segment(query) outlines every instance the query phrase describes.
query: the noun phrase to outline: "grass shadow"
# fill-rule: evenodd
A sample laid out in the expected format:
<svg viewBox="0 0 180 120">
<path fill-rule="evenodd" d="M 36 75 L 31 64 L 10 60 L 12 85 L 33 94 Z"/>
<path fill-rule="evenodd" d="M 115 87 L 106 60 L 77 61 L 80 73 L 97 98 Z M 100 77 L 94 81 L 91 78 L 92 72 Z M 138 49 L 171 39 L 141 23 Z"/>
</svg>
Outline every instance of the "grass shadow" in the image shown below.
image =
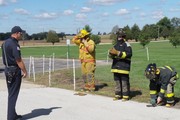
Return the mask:
<svg viewBox="0 0 180 120">
<path fill-rule="evenodd" d="M 108 84 L 106 83 L 99 83 L 101 84 L 96 84 L 95 87 L 95 91 L 99 91 L 101 89 L 108 86 Z"/>
<path fill-rule="evenodd" d="M 132 98 L 143 94 L 142 93 L 140 90 L 136 90 L 134 91 L 130 91 L 130 97 Z"/>
</svg>

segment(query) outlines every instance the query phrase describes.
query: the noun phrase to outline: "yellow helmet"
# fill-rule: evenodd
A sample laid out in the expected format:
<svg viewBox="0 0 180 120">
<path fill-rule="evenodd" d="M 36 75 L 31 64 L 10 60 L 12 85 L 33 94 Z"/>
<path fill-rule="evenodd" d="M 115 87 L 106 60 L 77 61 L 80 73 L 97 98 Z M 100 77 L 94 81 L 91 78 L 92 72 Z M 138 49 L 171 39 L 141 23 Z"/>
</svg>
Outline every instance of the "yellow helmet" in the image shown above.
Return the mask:
<svg viewBox="0 0 180 120">
<path fill-rule="evenodd" d="M 88 32 L 84 29 L 82 29 L 78 35 L 79 38 L 83 38 L 91 33 Z"/>
</svg>

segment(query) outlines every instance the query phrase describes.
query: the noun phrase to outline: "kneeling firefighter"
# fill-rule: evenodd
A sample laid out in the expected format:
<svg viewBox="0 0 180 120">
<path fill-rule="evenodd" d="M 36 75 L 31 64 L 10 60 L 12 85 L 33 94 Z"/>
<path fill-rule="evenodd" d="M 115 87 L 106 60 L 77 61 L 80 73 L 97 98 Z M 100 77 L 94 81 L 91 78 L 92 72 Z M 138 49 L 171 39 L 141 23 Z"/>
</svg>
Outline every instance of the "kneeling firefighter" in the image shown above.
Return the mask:
<svg viewBox="0 0 180 120">
<path fill-rule="evenodd" d="M 109 57 L 113 59 L 111 70 L 111 71 L 114 75 L 114 80 L 116 85 L 115 86 L 115 96 L 114 100 L 116 100 L 123 99 L 121 100 L 125 101 L 129 100 L 130 88 L 129 75 L 131 63 L 132 51 L 132 49 L 129 43 L 125 40 L 126 36 L 125 32 L 120 29 L 119 30 L 117 33 L 117 42 L 114 46 L 114 47 L 109 50 Z"/>
<path fill-rule="evenodd" d="M 83 89 L 88 90 L 95 90 L 95 80 L 94 76 L 96 67 L 95 50 L 96 47 L 94 41 L 90 39 L 90 33 L 88 32 L 84 29 L 82 29 L 72 40 L 72 42 L 79 46 L 79 57 L 81 64 L 82 80 L 83 78 L 84 84 Z"/>
<path fill-rule="evenodd" d="M 165 92 L 166 94 L 166 101 L 163 101 L 166 103 L 166 107 L 171 107 L 173 106 L 175 101 L 174 100 L 174 86 L 178 78 L 178 76 L 177 72 L 174 68 L 170 66 L 166 66 L 160 67 L 157 68 L 155 63 L 151 63 L 150 65 L 149 63 L 145 70 L 145 74 L 146 78 L 150 80 L 149 86 L 150 92 L 150 96 L 151 98 L 150 103 L 154 106 L 162 104 L 163 100 L 165 100 Z"/>
</svg>

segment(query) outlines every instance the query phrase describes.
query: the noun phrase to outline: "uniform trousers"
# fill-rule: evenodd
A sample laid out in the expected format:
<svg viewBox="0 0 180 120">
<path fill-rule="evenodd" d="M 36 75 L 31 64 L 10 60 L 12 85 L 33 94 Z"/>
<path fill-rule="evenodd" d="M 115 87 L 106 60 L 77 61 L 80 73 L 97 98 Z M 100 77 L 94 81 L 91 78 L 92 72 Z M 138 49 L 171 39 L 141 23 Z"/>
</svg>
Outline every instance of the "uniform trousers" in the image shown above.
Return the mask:
<svg viewBox="0 0 180 120">
<path fill-rule="evenodd" d="M 9 81 L 8 70 L 9 69 L 5 68 L 5 72 L 6 80 L 8 91 L 8 101 L 7 116 L 7 120 L 13 120 L 17 117 L 16 108 L 15 110 L 17 100 L 19 93 L 22 79 L 21 75 L 21 71 L 20 68 L 17 69 L 16 74 L 12 79 L 10 83 Z"/>
</svg>

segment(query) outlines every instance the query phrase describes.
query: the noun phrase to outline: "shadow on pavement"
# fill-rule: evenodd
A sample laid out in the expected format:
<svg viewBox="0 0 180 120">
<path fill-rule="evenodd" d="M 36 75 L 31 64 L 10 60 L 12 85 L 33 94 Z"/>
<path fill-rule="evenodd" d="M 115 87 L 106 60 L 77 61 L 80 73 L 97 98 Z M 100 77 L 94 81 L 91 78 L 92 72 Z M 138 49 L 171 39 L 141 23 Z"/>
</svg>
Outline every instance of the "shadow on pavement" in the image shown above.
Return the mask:
<svg viewBox="0 0 180 120">
<path fill-rule="evenodd" d="M 132 98 L 138 95 L 142 95 L 142 92 L 139 90 L 135 90 L 137 91 L 130 91 L 130 94 L 131 98 Z"/>
<path fill-rule="evenodd" d="M 31 113 L 28 113 L 24 115 L 23 116 L 21 120 L 26 120 L 41 116 L 45 115 L 49 115 L 52 111 L 54 109 L 58 109 L 63 107 L 52 107 L 50 108 L 41 108 L 32 110 Z"/>
</svg>

